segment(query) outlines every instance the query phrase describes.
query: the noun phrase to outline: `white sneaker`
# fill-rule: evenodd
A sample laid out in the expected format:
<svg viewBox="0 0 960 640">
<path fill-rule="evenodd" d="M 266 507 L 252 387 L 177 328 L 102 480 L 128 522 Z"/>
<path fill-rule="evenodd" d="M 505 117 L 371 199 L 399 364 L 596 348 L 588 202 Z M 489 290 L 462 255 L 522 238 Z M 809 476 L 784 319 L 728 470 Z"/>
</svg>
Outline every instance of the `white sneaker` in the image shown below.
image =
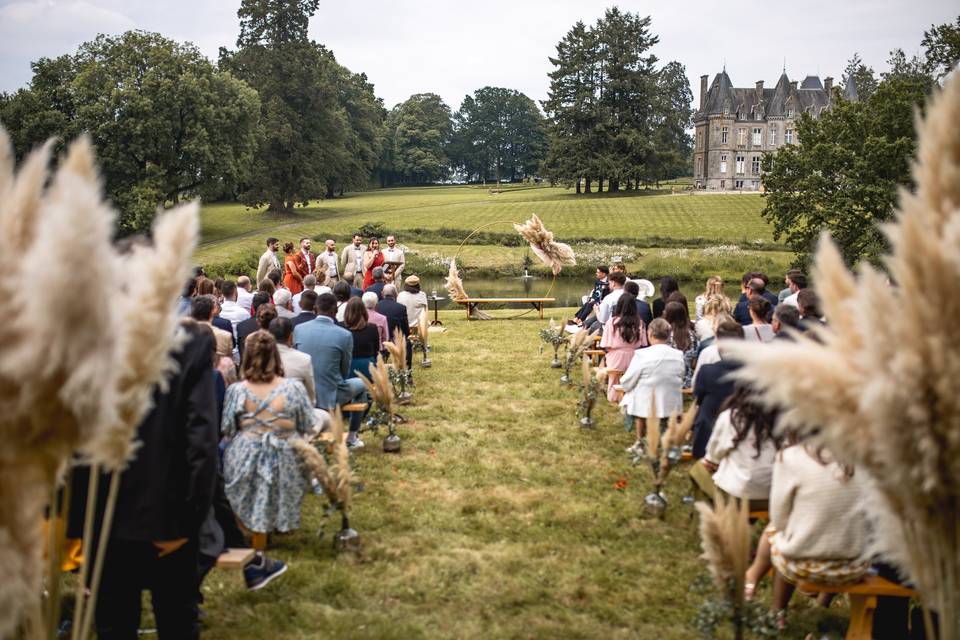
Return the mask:
<svg viewBox="0 0 960 640">
<path fill-rule="evenodd" d="M 358 437 L 357 437 L 352 440 L 348 440 L 346 444 L 347 444 L 348 449 L 360 449 L 365 446 L 364 442 Z"/>
<path fill-rule="evenodd" d="M 643 444 L 639 439 L 632 446 L 625 448 L 626 452 L 631 453 L 643 453 Z"/>
</svg>

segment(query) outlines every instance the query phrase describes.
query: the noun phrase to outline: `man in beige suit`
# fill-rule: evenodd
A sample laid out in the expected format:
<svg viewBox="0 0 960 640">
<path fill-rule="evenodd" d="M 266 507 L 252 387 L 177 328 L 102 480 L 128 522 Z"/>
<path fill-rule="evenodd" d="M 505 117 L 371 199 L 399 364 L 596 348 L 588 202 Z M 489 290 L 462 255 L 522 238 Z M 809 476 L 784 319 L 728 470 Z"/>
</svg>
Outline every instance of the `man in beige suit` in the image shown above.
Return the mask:
<svg viewBox="0 0 960 640">
<path fill-rule="evenodd" d="M 347 245 L 341 253 L 341 261 L 342 265 L 341 272 L 347 282 L 353 285 L 356 276 L 363 276 L 362 261 L 363 255 L 365 248 L 362 243 L 362 236 L 355 234 L 352 239 L 352 243 Z"/>
<path fill-rule="evenodd" d="M 295 350 L 292 346 L 293 332 L 293 326 L 290 319 L 278 317 L 271 321 L 269 328 L 270 333 L 275 337 L 280 355 L 285 377 L 301 381 L 304 386 L 312 406 L 316 406 L 316 392 L 313 369 L 312 360 L 309 354 Z"/>
<path fill-rule="evenodd" d="M 273 237 L 269 237 L 266 241 L 267 250 L 262 255 L 259 260 L 257 271 L 257 283 L 262 282 L 272 270 L 283 272 L 277 255 L 279 248 L 279 240 Z"/>
</svg>

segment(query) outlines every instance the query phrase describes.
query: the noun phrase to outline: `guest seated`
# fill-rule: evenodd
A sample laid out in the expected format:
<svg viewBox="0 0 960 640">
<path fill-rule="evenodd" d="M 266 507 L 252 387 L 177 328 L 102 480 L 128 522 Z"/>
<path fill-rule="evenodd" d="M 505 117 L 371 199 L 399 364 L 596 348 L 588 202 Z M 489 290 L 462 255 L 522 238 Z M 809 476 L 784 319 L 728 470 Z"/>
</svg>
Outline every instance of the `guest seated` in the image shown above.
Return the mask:
<svg viewBox="0 0 960 640">
<path fill-rule="evenodd" d="M 695 384 L 700 368 L 705 365 L 717 362 L 721 359 L 716 340 L 701 349 L 697 357 L 696 366 L 691 383 Z M 735 321 L 733 317 L 727 314 L 720 312 L 713 318 L 713 330 L 715 335 L 717 335 L 717 327 L 727 321 Z"/>
<path fill-rule="evenodd" d="M 234 512 L 247 530 L 253 533 L 265 534 L 273 531 L 288 532 L 299 528 L 301 503 L 307 484 L 300 461 L 288 440 L 307 434 L 314 422 L 313 410 L 305 389 L 299 381 L 285 378 L 280 356 L 275 339 L 267 331 L 258 331 L 247 338 L 242 369 L 244 380 L 229 387 L 225 401 L 222 422 L 223 435 L 230 439 L 223 458 L 226 495 Z"/>
<path fill-rule="evenodd" d="M 594 311 L 596 307 L 610 291 L 608 280 L 610 271 L 608 267 L 604 265 L 599 265 L 596 270 L 595 277 L 595 281 L 591 292 L 582 306 L 576 313 L 572 322 L 579 325 L 583 325 L 589 315 Z"/>
<path fill-rule="evenodd" d="M 705 315 L 705 306 L 707 301 L 713 296 L 719 296 L 723 297 L 723 288 L 724 284 L 721 276 L 712 276 L 707 280 L 704 292 L 695 298 L 695 322 L 699 322 Z"/>
<path fill-rule="evenodd" d="M 411 327 L 418 326 L 420 315 L 427 312 L 428 306 L 428 301 L 425 293 L 421 292 L 419 276 L 411 275 L 404 280 L 403 290 L 399 294 L 396 301 L 407 308 L 408 326 Z"/>
<path fill-rule="evenodd" d="M 385 273 L 383 267 L 375 267 L 372 271 L 372 284 L 365 289 L 365 292 L 373 292 L 377 297 L 378 302 L 382 297 L 382 291 L 385 285 L 387 284 L 385 280 Z"/>
<path fill-rule="evenodd" d="M 671 276 L 663 276 L 660 281 L 660 297 L 653 301 L 652 312 L 654 318 L 658 318 L 662 316 L 668 299 L 672 293 L 679 291 L 679 286 L 675 278 Z"/>
<path fill-rule="evenodd" d="M 748 386 L 741 384 L 725 404 L 725 408 L 716 419 L 707 447 L 706 456 L 691 469 L 691 475 L 701 490 L 712 498 L 717 490 L 729 496 L 748 501 L 750 510 L 767 510 L 771 484 L 773 463 L 779 447 L 779 438 L 773 436 L 777 412 L 762 405 Z"/>
<path fill-rule="evenodd" d="M 336 316 L 336 320 L 339 324 L 343 322 L 347 302 L 352 298 L 352 287 L 345 281 L 340 281 L 335 284 L 333 288 L 333 295 L 335 296 L 337 304 Z"/>
<path fill-rule="evenodd" d="M 238 344 L 241 363 L 243 358 L 246 339 L 247 337 L 258 330 L 267 330 L 271 321 L 278 316 L 275 306 L 271 304 L 265 292 L 258 292 L 254 297 L 253 303 L 255 311 L 255 316 L 240 323 L 237 327 Z"/>
<path fill-rule="evenodd" d="M 592 333 L 600 331 L 605 324 L 613 315 L 613 311 L 620 298 L 624 293 L 624 287 L 626 280 L 626 276 L 620 272 L 613 272 L 609 276 L 610 293 L 601 301 L 596 310 L 596 319 L 591 325 L 586 328 Z"/>
<path fill-rule="evenodd" d="M 814 290 L 809 288 L 800 290 L 797 294 L 797 300 L 800 319 L 800 329 L 805 332 L 816 326 L 820 326 L 825 324 L 820 307 L 819 298 Z"/>
<path fill-rule="evenodd" d="M 352 358 L 348 377 L 353 378 L 360 374 L 370 378 L 369 367 L 373 364 L 380 349 L 380 334 L 378 328 L 369 322 L 367 310 L 362 300 L 357 298 L 351 298 L 345 306 L 343 326 L 351 333 L 353 341 Z"/>
<path fill-rule="evenodd" d="M 368 322 L 376 327 L 379 334 L 379 347 L 378 351 L 384 351 L 383 344 L 390 340 L 389 324 L 387 318 L 376 310 L 379 299 L 376 293 L 372 291 L 372 286 L 363 295 L 361 299 L 367 311 Z"/>
<path fill-rule="evenodd" d="M 704 303 L 702 311 L 702 317 L 696 321 L 694 328 L 699 342 L 698 353 L 702 353 L 703 349 L 711 344 L 714 339 L 714 320 L 718 314 L 730 314 L 731 308 L 729 299 L 722 295 L 711 295 Z"/>
<path fill-rule="evenodd" d="M 705 456 L 707 444 L 711 437 L 716 418 L 727 399 L 733 394 L 735 386 L 732 374 L 740 367 L 740 363 L 729 358 L 721 358 L 721 349 L 725 341 L 743 339 L 743 327 L 728 315 L 724 320 L 718 324 L 716 330 L 717 341 L 712 350 L 717 354 L 718 360 L 709 363 L 699 362 L 693 386 L 693 396 L 699 407 L 695 419 L 693 429 L 693 459 L 699 459 Z"/>
<path fill-rule="evenodd" d="M 621 372 L 625 372 L 633 357 L 635 350 L 647 346 L 646 326 L 638 315 L 634 296 L 626 292 L 620 297 L 613 316 L 604 326 L 600 347 L 606 349 L 605 360 L 607 368 Z M 620 374 L 608 376 L 608 401 L 616 402 L 616 392 L 614 388 L 619 382 Z"/>
<path fill-rule="evenodd" d="M 834 460 L 828 450 L 798 442 L 782 450 L 775 458 L 770 497 L 770 523 L 761 539 L 757 555 L 746 576 L 746 597 L 752 598 L 758 581 L 768 572 L 771 564 L 775 567 L 773 609 L 782 628 L 785 624 L 786 607 L 798 581 L 805 581 L 837 585 L 859 582 L 869 570 L 869 562 L 863 558 L 866 546 L 867 520 L 858 514 L 863 500 L 863 493 L 852 469 Z"/>
<path fill-rule="evenodd" d="M 290 291 L 286 289 L 278 289 L 275 293 L 273 299 L 279 317 L 291 319 L 295 317 L 296 315 L 293 310 L 292 303 L 292 295 Z"/>
<path fill-rule="evenodd" d="M 291 320 L 279 317 L 272 320 L 269 325 L 269 331 L 276 341 L 282 367 L 286 378 L 302 382 L 312 407 L 316 405 L 316 393 L 312 362 L 310 355 L 293 348 L 293 336 L 294 326 Z"/>
<path fill-rule="evenodd" d="M 798 307 L 786 304 L 782 304 L 777 306 L 773 313 L 772 328 L 776 334 L 775 339 L 782 339 L 793 340 L 792 336 L 788 333 L 788 329 L 799 330 L 800 326 L 800 317 Z"/>
<path fill-rule="evenodd" d="M 683 353 L 667 345 L 671 330 L 670 324 L 662 318 L 657 318 L 649 325 L 647 335 L 650 347 L 636 350 L 630 363 L 620 382 L 625 394 L 620 404 L 633 419 L 636 426 L 636 442 L 627 451 L 638 452 L 643 449 L 643 437 L 649 422 L 667 418 L 673 413 L 681 413 L 683 409 L 681 389 L 684 372 Z M 651 411 L 651 398 L 655 398 L 655 413 Z"/>
<path fill-rule="evenodd" d="M 692 379 L 696 361 L 698 342 L 697 337 L 690 322 L 686 303 L 672 300 L 665 305 L 663 319 L 667 321 L 671 328 L 668 340 L 668 345 L 683 353 L 684 371 L 682 386 L 689 389 L 692 385 Z"/>
<path fill-rule="evenodd" d="M 409 339 L 410 331 L 406 307 L 397 301 L 398 292 L 396 286 L 388 283 L 383 290 L 383 299 L 377 304 L 376 311 L 386 317 L 388 324 L 388 335 L 392 341 L 398 328 L 407 344 L 407 358 L 406 367 L 410 368 L 413 352 Z"/>
<path fill-rule="evenodd" d="M 643 322 L 645 327 L 649 325 L 653 318 L 650 306 L 640 295 L 640 286 L 636 280 L 627 280 L 624 285 L 624 291 L 635 297 L 635 301 L 639 317 Z M 644 336 L 647 331 L 644 329 Z"/>
<path fill-rule="evenodd" d="M 744 327 L 744 336 L 746 340 L 758 342 L 770 342 L 775 337 L 775 331 L 767 319 L 770 315 L 770 305 L 769 301 L 762 297 L 752 297 L 748 303 L 748 310 L 751 317 L 752 323 Z"/>
</svg>

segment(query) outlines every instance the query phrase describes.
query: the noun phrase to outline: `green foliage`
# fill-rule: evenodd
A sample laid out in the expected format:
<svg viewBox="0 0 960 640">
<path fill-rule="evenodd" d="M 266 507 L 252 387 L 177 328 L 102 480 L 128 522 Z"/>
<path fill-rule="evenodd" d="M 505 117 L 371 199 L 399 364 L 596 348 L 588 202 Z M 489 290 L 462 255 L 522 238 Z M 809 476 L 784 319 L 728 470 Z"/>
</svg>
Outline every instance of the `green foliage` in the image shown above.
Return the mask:
<svg viewBox="0 0 960 640">
<path fill-rule="evenodd" d="M 447 175 L 449 162 L 447 150 L 452 131 L 451 113 L 449 108 L 438 95 L 430 93 L 414 95 L 394 108 L 387 117 L 384 149 L 381 156 L 380 171 L 382 185 L 407 184 L 427 184 L 441 180 Z"/>
<path fill-rule="evenodd" d="M 63 143 L 85 132 L 92 137 L 102 169 L 107 194 L 121 213 L 118 225 L 120 235 L 147 230 L 156 209 L 185 197 L 222 195 L 244 179 L 252 163 L 259 101 L 255 91 L 228 73 L 219 73 L 193 45 L 176 43 L 151 32 L 131 31 L 115 37 L 101 36 L 80 46 L 76 54 L 33 62 L 34 75 L 30 88 L 18 91 L 4 106 L 0 116 L 10 130 L 19 157 L 51 136 L 58 136 Z"/>
<path fill-rule="evenodd" d="M 471 96 L 465 97 L 458 112 L 454 116 L 454 130 L 450 145 L 451 165 L 460 169 L 472 180 L 497 181 L 504 179 L 511 181 L 534 174 L 545 157 L 547 141 L 544 119 L 536 105 L 530 98 L 518 91 L 488 86 L 478 90 Z"/>
<path fill-rule="evenodd" d="M 821 230 L 829 230 L 848 264 L 852 265 L 864 259 L 876 262 L 886 248 L 886 242 L 877 224 L 892 219 L 898 185 L 912 186 L 909 163 L 915 151 L 914 109 L 922 105 L 933 85 L 932 79 L 919 72 L 917 63 L 895 55 L 892 68 L 867 99 L 849 103 L 835 94 L 833 107 L 815 120 L 804 113 L 798 123 L 799 145 L 786 145 L 764 158 L 763 165 L 766 205 L 762 215 L 774 225 L 774 239 L 784 238 L 801 265 L 808 264 Z"/>
<path fill-rule="evenodd" d="M 878 83 L 873 69 L 864 64 L 859 54 L 855 52 L 853 56 L 848 62 L 840 85 L 845 94 L 851 99 L 864 101 L 868 99 L 876 89 Z"/>
<path fill-rule="evenodd" d="M 930 29 L 924 32 L 924 36 L 921 44 L 926 51 L 924 66 L 924 71 L 939 81 L 945 77 L 951 70 L 956 68 L 960 59 L 960 15 L 953 24 L 932 25 Z"/>
<path fill-rule="evenodd" d="M 673 61 L 657 71 L 657 58 L 648 52 L 658 41 L 658 37 L 650 32 L 650 18 L 622 12 L 614 6 L 591 28 L 578 21 L 557 46 L 557 56 L 549 58 L 555 69 L 550 72 L 551 86 L 544 106 L 551 123 L 550 151 L 546 165 L 548 175 L 569 185 L 586 177 L 586 191 L 590 192 L 590 179 L 610 179 L 610 191 L 618 191 L 621 184 L 636 184 L 641 181 L 650 182 L 686 173 L 691 142 L 686 130 L 690 123 L 692 96 L 683 66 Z"/>
</svg>

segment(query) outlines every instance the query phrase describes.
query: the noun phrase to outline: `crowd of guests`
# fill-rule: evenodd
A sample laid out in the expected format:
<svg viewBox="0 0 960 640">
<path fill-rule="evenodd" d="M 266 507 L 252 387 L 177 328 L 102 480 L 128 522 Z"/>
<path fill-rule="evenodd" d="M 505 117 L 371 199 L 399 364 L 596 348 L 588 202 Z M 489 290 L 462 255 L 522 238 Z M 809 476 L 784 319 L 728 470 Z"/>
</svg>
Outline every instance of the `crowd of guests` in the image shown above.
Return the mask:
<svg viewBox="0 0 960 640">
<path fill-rule="evenodd" d="M 175 355 L 178 367 L 167 385 L 154 393 L 152 409 L 139 428 L 140 451 L 122 475 L 96 614 L 98 638 L 137 638 L 143 590 L 150 590 L 160 637 L 196 639 L 199 635 L 200 584 L 225 548 L 252 546 L 258 553 L 243 569 L 248 589 L 259 590 L 286 571 L 285 563 L 265 556 L 267 534 L 281 535 L 298 529 L 303 495 L 317 489 L 297 451 L 328 426 L 332 412 L 345 405 L 367 406 L 367 390 L 359 375 L 367 375 L 378 354 L 390 358 L 384 344 L 397 338 L 408 342 L 408 368 L 410 364 L 409 336 L 428 306 L 417 275 L 403 276 L 404 254 L 391 235 L 381 251 L 378 239 L 357 236 L 338 254 L 334 240 L 327 240 L 322 254 L 312 253 L 310 238 L 282 245 L 286 257 L 279 257 L 280 241 L 269 237 L 254 280 L 244 275 L 234 280 L 208 278 L 200 268 L 186 285 L 178 304 L 184 340 Z M 79 471 L 73 482 L 71 538 L 82 535 L 88 477 Z M 364 411 L 348 411 L 347 446 L 354 451 L 365 446 L 359 436 Z"/>
<path fill-rule="evenodd" d="M 778 410 L 760 403 L 752 389 L 734 377 L 740 363 L 728 356 L 725 347 L 735 341 L 747 340 L 762 343 L 796 340 L 802 333 L 817 340 L 817 328 L 825 325 L 816 294 L 800 270 L 787 271 L 782 291 L 771 292 L 769 277 L 756 271 L 742 275 L 739 298 L 733 303 L 726 295 L 721 277 L 710 277 L 691 307 L 674 277 L 663 277 L 659 284 L 659 297 L 647 303 L 654 287 L 647 281 L 628 278 L 623 266 L 598 267 L 593 289 L 571 323 L 601 335 L 599 346 L 605 350 L 609 400 L 620 405 L 627 426 L 635 425 L 635 442 L 627 450 L 634 455 L 646 453 L 647 428 L 665 429 L 669 415 L 684 412 L 684 395 L 697 405 L 690 450 L 694 461 L 689 475 L 698 494 L 712 500 L 720 496 L 749 502 L 750 511 L 768 513 L 768 523 L 746 578 L 746 599 L 752 599 L 763 577 L 774 569 L 772 608 L 779 626 L 784 627 L 787 606 L 796 584 L 805 581 L 833 584 L 854 583 L 876 569 L 895 579 L 897 574 L 877 559 L 865 559 L 868 522 L 857 509 L 864 496 L 857 474 L 821 448 L 814 448 L 797 434 L 777 431 Z M 905 599 L 885 599 L 878 611 L 877 637 L 908 638 L 907 607 Z"/>
</svg>

